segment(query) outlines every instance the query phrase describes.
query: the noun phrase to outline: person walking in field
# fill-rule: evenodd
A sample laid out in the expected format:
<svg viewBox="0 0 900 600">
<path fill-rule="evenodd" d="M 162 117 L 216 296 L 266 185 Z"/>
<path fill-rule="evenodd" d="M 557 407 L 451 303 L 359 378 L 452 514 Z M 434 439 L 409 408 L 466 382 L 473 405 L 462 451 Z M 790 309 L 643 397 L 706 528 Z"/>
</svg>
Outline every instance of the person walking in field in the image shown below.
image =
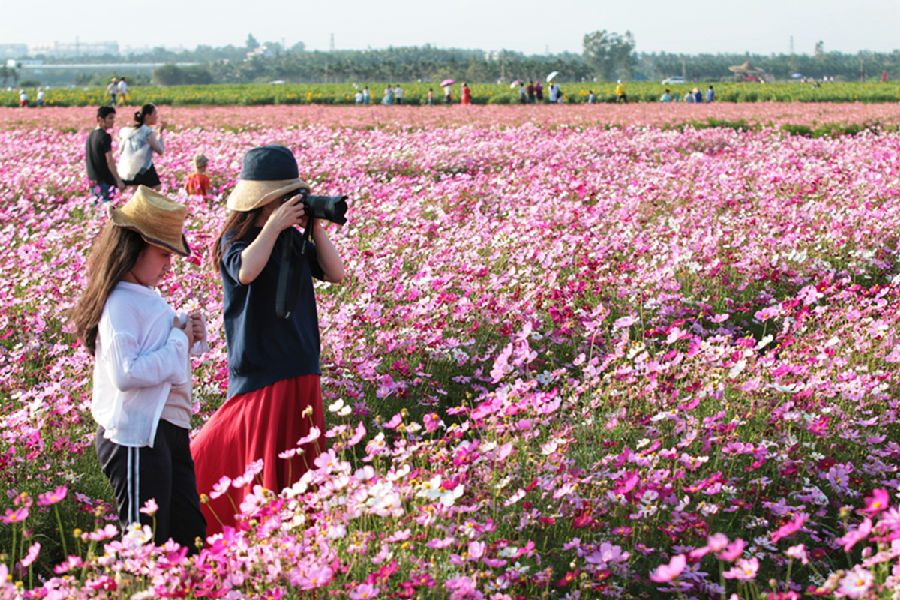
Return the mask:
<svg viewBox="0 0 900 600">
<path fill-rule="evenodd" d="M 526 87 L 526 92 L 528 99 L 529 104 L 535 104 L 535 89 L 533 81 L 529 81 Z"/>
<path fill-rule="evenodd" d="M 126 81 L 126 77 L 122 76 L 119 81 L 117 85 L 118 97 L 118 103 L 121 105 L 127 105 L 129 99 L 128 96 L 128 85 Z"/>
<path fill-rule="evenodd" d="M 206 537 L 206 524 L 200 506 L 189 439 L 192 415 L 190 353 L 195 344 L 206 341 L 205 325 L 200 313 L 176 314 L 155 288 L 168 273 L 173 254 L 188 257 L 191 252 L 182 233 L 186 207 L 142 186 L 121 210 L 107 206 L 109 218 L 95 242 L 89 258 L 87 284 L 70 316 L 79 340 L 94 357 L 91 413 L 98 426 L 94 441 L 98 461 L 114 492 L 119 520 L 123 529 L 137 523 L 155 528 L 154 541 L 159 546 L 171 539 L 193 553 Z M 152 516 L 141 510 L 152 500 L 158 508 Z"/>
<path fill-rule="evenodd" d="M 536 101 L 538 103 L 543 103 L 543 87 L 539 79 L 535 81 L 534 89 Z"/>
<path fill-rule="evenodd" d="M 390 84 L 385 88 L 381 104 L 384 105 L 394 105 L 394 92 L 393 88 Z"/>
<path fill-rule="evenodd" d="M 710 85 L 706 93 L 706 102 L 709 103 L 713 103 L 714 101 L 715 95 L 714 90 L 712 85 Z"/>
<path fill-rule="evenodd" d="M 116 113 L 115 108 L 108 106 L 102 106 L 97 109 L 96 126 L 89 134 L 86 141 L 86 165 L 87 173 L 95 203 L 99 200 L 106 203 L 113 200 L 114 189 L 122 189 L 126 188 L 117 171 L 112 150 L 112 139 L 109 131 L 114 125 Z"/>
<path fill-rule="evenodd" d="M 364 85 L 362 96 L 363 94 L 363 104 L 365 105 L 369 105 L 371 101 L 371 93 L 367 85 L 365 87 Z"/>
<path fill-rule="evenodd" d="M 227 490 L 203 506 L 211 534 L 235 523 L 234 513 L 253 486 L 230 486 L 226 483 L 245 474 L 256 461 L 263 460 L 255 481 L 276 493 L 296 482 L 324 449 L 324 415 L 320 385 L 320 336 L 313 279 L 339 284 L 345 278 L 343 263 L 320 220 L 313 222 L 310 241 L 296 227 L 306 227 L 309 218 L 297 192 L 309 186 L 300 180 L 296 159 L 287 147 L 270 145 L 250 149 L 243 158 L 239 181 L 227 199 L 228 216 L 211 251 L 211 260 L 221 274 L 224 300 L 224 326 L 228 352 L 228 389 L 226 401 L 206 422 L 191 444 L 200 491 L 207 493 L 223 481 Z M 299 270 L 299 291 L 286 319 L 276 315 L 275 299 L 280 270 L 289 266 L 281 262 L 287 244 L 291 267 Z"/>
<path fill-rule="evenodd" d="M 519 89 L 519 104 L 526 104 L 528 100 L 527 99 L 527 94 L 525 84 L 524 82 L 520 82 Z"/>
<path fill-rule="evenodd" d="M 469 86 L 464 82 L 462 86 L 461 104 L 466 105 L 471 104 L 471 92 Z"/>
<path fill-rule="evenodd" d="M 20 89 L 19 96 L 19 107 L 27 107 L 28 105 L 28 96 L 25 90 L 24 89 Z"/>
<path fill-rule="evenodd" d="M 444 95 L 446 104 L 449 105 L 452 103 L 452 91 L 451 86 L 449 83 L 443 86 Z"/>
<path fill-rule="evenodd" d="M 118 89 L 117 84 L 117 78 L 113 77 L 107 87 L 107 94 L 109 98 L 109 105 L 115 107 L 117 104 L 117 93 Z"/>
<path fill-rule="evenodd" d="M 614 93 L 617 102 L 622 103 L 627 103 L 627 97 L 625 85 L 621 80 L 617 80 L 617 84 Z"/>
<path fill-rule="evenodd" d="M 398 105 L 402 104 L 403 92 L 402 88 L 399 83 L 398 83 L 394 89 L 394 97 Z"/>
<path fill-rule="evenodd" d="M 152 104 L 145 104 L 142 108 L 134 113 L 134 122 L 132 126 L 123 128 L 119 131 L 119 151 L 118 172 L 123 182 L 127 186 L 144 185 L 159 191 L 161 183 L 153 162 L 153 153 L 164 155 L 164 134 L 166 123 L 161 120 L 157 107 Z"/>
</svg>

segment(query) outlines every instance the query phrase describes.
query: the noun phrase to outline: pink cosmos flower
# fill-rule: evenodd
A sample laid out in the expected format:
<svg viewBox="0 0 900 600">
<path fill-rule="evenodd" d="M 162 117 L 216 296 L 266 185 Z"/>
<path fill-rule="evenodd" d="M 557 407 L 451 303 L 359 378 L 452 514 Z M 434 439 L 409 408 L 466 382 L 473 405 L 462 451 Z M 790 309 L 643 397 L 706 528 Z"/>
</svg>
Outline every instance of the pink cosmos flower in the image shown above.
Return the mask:
<svg viewBox="0 0 900 600">
<path fill-rule="evenodd" d="M 38 506 L 48 506 L 62 501 L 67 495 L 67 486 L 59 486 L 54 491 L 38 495 Z"/>
<path fill-rule="evenodd" d="M 876 514 L 888 508 L 890 503 L 889 495 L 886 489 L 882 488 L 873 489 L 872 495 L 865 499 L 865 508 L 862 509 L 862 512 L 872 515 Z"/>
<path fill-rule="evenodd" d="M 440 417 L 435 413 L 427 413 L 423 418 L 423 424 L 427 432 L 432 432 L 439 428 L 442 424 Z"/>
<path fill-rule="evenodd" d="M 807 553 L 804 544 L 800 544 L 798 545 L 792 546 L 784 553 L 788 556 L 800 560 L 805 566 L 809 562 Z"/>
<path fill-rule="evenodd" d="M 445 581 L 445 588 L 450 592 L 449 596 L 450 600 L 467 600 L 471 598 L 482 598 L 481 594 L 477 592 L 474 580 L 467 576 L 462 576 Z"/>
<path fill-rule="evenodd" d="M 836 541 L 841 544 L 843 544 L 845 552 L 849 552 L 852 547 L 858 542 L 866 538 L 871 533 L 872 527 L 872 522 L 870 518 L 866 517 L 857 529 L 851 529 L 843 536 Z"/>
<path fill-rule="evenodd" d="M 149 498 L 140 509 L 141 513 L 149 515 L 154 515 L 158 511 L 159 507 L 157 503 L 154 498 Z"/>
<path fill-rule="evenodd" d="M 505 375 L 509 373 L 512 369 L 508 362 L 513 352 L 513 346 L 510 342 L 500 353 L 495 360 L 491 373 L 491 378 L 494 383 L 501 381 Z"/>
<path fill-rule="evenodd" d="M 755 556 L 748 559 L 738 559 L 735 565 L 729 570 L 723 573 L 724 577 L 729 579 L 748 580 L 754 579 L 758 570 L 759 564 L 758 560 Z"/>
<path fill-rule="evenodd" d="M 380 592 L 379 588 L 373 585 L 366 583 L 361 583 L 351 590 L 348 596 L 351 600 L 366 600 L 377 597 Z"/>
<path fill-rule="evenodd" d="M 725 549 L 728 545 L 728 537 L 721 533 L 717 533 L 708 537 L 707 543 L 707 547 L 710 552 L 718 552 Z"/>
<path fill-rule="evenodd" d="M 486 544 L 484 542 L 476 541 L 471 541 L 468 545 L 467 552 L 469 560 L 477 560 L 484 556 L 486 548 Z"/>
<path fill-rule="evenodd" d="M 366 433 L 366 429 L 363 422 L 361 420 L 357 425 L 357 426 L 352 437 L 348 440 L 347 445 L 350 447 L 354 446 L 362 440 Z"/>
<path fill-rule="evenodd" d="M 662 583 L 671 581 L 680 575 L 686 566 L 686 555 L 680 554 L 673 557 L 667 565 L 661 565 L 650 575 L 650 579 L 655 582 Z"/>
<path fill-rule="evenodd" d="M 839 592 L 849 598 L 861 598 L 867 596 L 873 582 L 873 577 L 871 572 L 857 565 L 843 577 L 840 583 Z"/>
<path fill-rule="evenodd" d="M 742 553 L 746 542 L 739 538 L 732 542 L 723 550 L 717 554 L 718 558 L 725 561 L 732 561 L 738 558 Z"/>
<path fill-rule="evenodd" d="M 113 524 L 106 524 L 104 527 L 93 532 L 86 533 L 82 533 L 81 538 L 86 541 L 100 541 L 112 538 L 118 535 L 119 531 Z"/>
<path fill-rule="evenodd" d="M 247 466 L 244 474 L 232 480 L 232 486 L 236 489 L 242 488 L 250 484 L 258 473 L 262 471 L 263 465 L 263 459 L 259 459 Z"/>
<path fill-rule="evenodd" d="M 35 542 L 29 549 L 25 557 L 22 558 L 21 563 L 23 567 L 27 567 L 31 565 L 36 559 L 39 553 L 41 548 L 41 543 Z"/>
<path fill-rule="evenodd" d="M 801 514 L 798 514 L 789 522 L 783 525 L 771 534 L 772 542 L 773 544 L 781 539 L 789 536 L 801 528 L 805 521 L 805 515 Z"/>
<path fill-rule="evenodd" d="M 621 317 L 613 323 L 613 328 L 617 329 L 630 327 L 640 319 L 632 315 L 630 316 Z"/>
<path fill-rule="evenodd" d="M 385 428 L 392 429 L 396 429 L 402 422 L 402 413 L 396 413 L 392 418 L 383 425 Z"/>
<path fill-rule="evenodd" d="M 320 437 L 321 433 L 320 428 L 313 426 L 307 435 L 299 439 L 295 445 L 298 446 L 302 446 L 316 440 Z"/>
<path fill-rule="evenodd" d="M 761 322 L 766 321 L 779 315 L 781 310 L 779 305 L 774 305 L 758 311 L 754 314 L 754 318 Z"/>
<path fill-rule="evenodd" d="M 27 507 L 24 507 L 16 510 L 10 509 L 6 509 L 4 515 L 0 519 L 5 524 L 11 524 L 23 522 L 29 516 L 29 511 Z"/>
<path fill-rule="evenodd" d="M 220 497 L 227 492 L 230 487 L 232 482 L 231 478 L 226 475 L 223 475 L 218 482 L 214 484 L 212 489 L 209 494 L 210 499 L 216 499 Z"/>
<path fill-rule="evenodd" d="M 440 549 L 445 548 L 449 546 L 455 542 L 455 537 L 447 537 L 445 538 L 435 538 L 427 542 L 426 546 L 433 549 Z"/>
<path fill-rule="evenodd" d="M 332 580 L 333 573 L 330 567 L 326 566 L 321 566 L 308 569 L 304 569 L 292 577 L 292 584 L 304 590 L 310 590 L 327 585 Z"/>
</svg>

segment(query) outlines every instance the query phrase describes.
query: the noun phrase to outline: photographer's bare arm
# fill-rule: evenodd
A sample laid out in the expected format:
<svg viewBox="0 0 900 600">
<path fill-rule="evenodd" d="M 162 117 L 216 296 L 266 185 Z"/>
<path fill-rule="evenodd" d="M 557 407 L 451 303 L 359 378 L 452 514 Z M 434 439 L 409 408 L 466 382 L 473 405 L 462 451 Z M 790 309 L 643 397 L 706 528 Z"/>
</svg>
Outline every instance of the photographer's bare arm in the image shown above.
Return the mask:
<svg viewBox="0 0 900 600">
<path fill-rule="evenodd" d="M 343 263 L 339 255 L 333 245 L 325 229 L 323 228 L 321 220 L 316 220 L 312 236 L 318 252 L 318 261 L 324 273 L 324 280 L 333 283 L 339 283 L 344 280 L 345 274 Z"/>
<path fill-rule="evenodd" d="M 266 205 L 257 220 L 257 225 L 262 226 L 262 230 L 256 238 L 241 254 L 242 261 L 239 276 L 240 283 L 246 285 L 254 281 L 268 261 L 277 238 L 281 231 L 292 226 L 306 226 L 305 206 L 301 203 L 286 202 L 278 204 L 277 202 Z M 337 283 L 343 280 L 344 276 L 343 264 L 334 247 L 320 223 L 316 223 L 313 234 L 313 239 L 317 246 L 319 263 L 323 270 L 326 281 Z"/>
</svg>

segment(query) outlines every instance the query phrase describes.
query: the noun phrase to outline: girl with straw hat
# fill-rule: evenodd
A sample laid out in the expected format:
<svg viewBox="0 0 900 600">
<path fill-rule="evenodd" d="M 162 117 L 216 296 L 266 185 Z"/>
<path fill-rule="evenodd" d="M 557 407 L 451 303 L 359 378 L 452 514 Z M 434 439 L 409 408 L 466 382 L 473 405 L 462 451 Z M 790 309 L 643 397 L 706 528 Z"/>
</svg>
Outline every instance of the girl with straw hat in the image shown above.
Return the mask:
<svg viewBox="0 0 900 600">
<path fill-rule="evenodd" d="M 170 539 L 196 552 L 196 538 L 205 539 L 205 521 L 201 512 L 189 442 L 190 419 L 192 412 L 189 352 L 196 342 L 205 342 L 205 328 L 200 314 L 177 315 L 154 288 L 168 272 L 172 255 L 188 256 L 191 252 L 181 231 L 187 208 L 142 185 L 122 209 L 107 208 L 109 218 L 95 243 L 88 261 L 88 282 L 71 315 L 78 338 L 95 357 L 91 411 L 98 425 L 95 446 L 99 461 L 115 492 L 119 518 L 123 527 L 136 523 L 155 526 L 155 542 L 160 545 Z M 158 508 L 152 517 L 140 511 L 152 499 Z"/>
<path fill-rule="evenodd" d="M 226 202 L 231 212 L 211 252 L 212 263 L 220 270 L 224 291 L 224 324 L 228 349 L 228 399 L 211 417 L 192 442 L 199 489 L 204 494 L 215 488 L 204 508 L 211 535 L 236 522 L 233 515 L 255 482 L 276 493 L 298 481 L 324 447 L 324 417 L 320 387 L 320 340 L 313 278 L 338 284 L 344 277 L 343 262 L 318 219 L 313 223 L 310 243 L 295 227 L 306 227 L 308 218 L 296 192 L 309 186 L 300 179 L 295 157 L 285 146 L 264 146 L 250 149 L 243 158 L 239 181 Z M 277 317 L 275 304 L 277 283 L 281 268 L 299 269 L 299 287 L 288 318 Z M 262 467 L 255 477 L 247 475 L 261 459 Z M 290 263 L 281 264 L 286 244 Z M 229 486 L 229 481 L 237 479 L 245 484 Z"/>
</svg>

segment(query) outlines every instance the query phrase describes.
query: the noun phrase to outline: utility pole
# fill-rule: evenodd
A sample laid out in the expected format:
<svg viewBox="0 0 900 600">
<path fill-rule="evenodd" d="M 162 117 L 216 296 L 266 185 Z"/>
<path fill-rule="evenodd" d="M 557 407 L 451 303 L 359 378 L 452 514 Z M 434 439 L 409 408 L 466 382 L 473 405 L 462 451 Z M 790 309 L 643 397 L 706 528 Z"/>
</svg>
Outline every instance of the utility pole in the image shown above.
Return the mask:
<svg viewBox="0 0 900 600">
<path fill-rule="evenodd" d="M 682 63 L 682 78 L 686 81 L 687 81 L 686 68 L 686 61 L 683 57 L 681 61 Z"/>
<path fill-rule="evenodd" d="M 335 52 L 335 44 L 334 33 L 330 33 L 330 43 L 329 48 L 331 52 Z"/>
<path fill-rule="evenodd" d="M 794 56 L 794 37 L 792 34 L 790 37 L 790 55 Z"/>
<path fill-rule="evenodd" d="M 860 69 L 860 80 L 861 82 L 865 80 L 865 74 L 864 69 L 863 56 L 861 52 L 859 53 Z"/>
</svg>

